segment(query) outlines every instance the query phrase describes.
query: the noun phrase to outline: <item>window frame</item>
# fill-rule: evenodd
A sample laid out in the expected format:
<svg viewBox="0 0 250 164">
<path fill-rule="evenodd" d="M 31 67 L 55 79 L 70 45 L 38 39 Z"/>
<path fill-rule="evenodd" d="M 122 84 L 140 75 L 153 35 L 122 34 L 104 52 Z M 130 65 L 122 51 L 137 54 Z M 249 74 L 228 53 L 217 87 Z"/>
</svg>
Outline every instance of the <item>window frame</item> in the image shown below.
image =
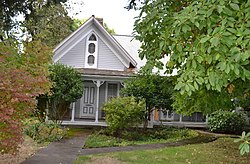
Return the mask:
<svg viewBox="0 0 250 164">
<path fill-rule="evenodd" d="M 97 35 L 93 32 L 92 32 L 86 37 L 85 56 L 85 66 L 83 67 L 88 68 L 97 68 L 97 63 L 98 59 L 97 61 L 98 53 L 98 39 Z M 94 44 L 94 50 L 92 54 L 89 50 L 90 50 L 90 47 L 88 46 L 92 45 Z M 90 64 L 89 59 L 90 56 L 93 56 L 94 57 L 94 61 L 93 63 L 91 62 Z M 90 38 L 92 37 L 94 36 L 96 38 L 93 40 Z"/>
</svg>

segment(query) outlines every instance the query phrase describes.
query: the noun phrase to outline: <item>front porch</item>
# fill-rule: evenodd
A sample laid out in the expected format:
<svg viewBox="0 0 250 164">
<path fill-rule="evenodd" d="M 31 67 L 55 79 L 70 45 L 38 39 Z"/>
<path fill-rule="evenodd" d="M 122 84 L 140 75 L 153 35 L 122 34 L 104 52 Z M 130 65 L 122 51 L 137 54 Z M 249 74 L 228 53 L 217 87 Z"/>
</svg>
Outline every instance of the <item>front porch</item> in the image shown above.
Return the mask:
<svg viewBox="0 0 250 164">
<path fill-rule="evenodd" d="M 109 99 L 114 98 L 120 96 L 120 91 L 124 86 L 124 80 L 129 78 L 131 76 L 131 72 L 115 71 L 110 71 L 86 69 L 82 69 L 78 70 L 82 73 L 83 79 L 83 85 L 84 89 L 82 97 L 75 102 L 71 104 L 71 109 L 64 121 L 63 120 L 62 125 L 90 126 L 99 126 L 106 127 L 107 125 L 105 121 L 105 113 L 101 110 L 103 106 Z M 207 124 L 207 117 L 205 117 L 200 113 L 195 113 L 191 116 L 182 116 L 170 111 L 163 112 L 161 111 L 157 112 L 153 112 L 149 124 L 151 128 L 155 125 L 161 125 L 183 127 L 199 127 L 204 128 Z"/>
<path fill-rule="evenodd" d="M 70 107 L 71 109 L 70 111 L 63 122 L 63 125 L 95 125 L 106 126 L 106 122 L 104 125 L 103 121 L 105 117 L 105 113 L 101 110 L 103 106 L 109 99 L 118 97 L 120 95 L 120 91 L 124 86 L 124 85 L 123 81 L 129 77 L 126 73 L 125 75 L 121 74 L 119 76 L 109 75 L 98 75 L 100 76 L 94 75 L 96 76 L 86 74 L 86 71 L 84 75 L 83 73 L 83 84 L 84 90 L 81 98 L 77 100 L 78 101 L 72 103 Z"/>
<path fill-rule="evenodd" d="M 164 126 L 182 127 L 193 128 L 206 128 L 207 126 L 207 121 L 208 117 L 203 115 L 199 113 L 195 113 L 191 116 L 187 116 L 179 115 L 174 113 L 171 115 L 175 117 L 166 117 L 162 112 L 158 112 L 158 116 L 156 116 L 157 114 L 157 112 L 153 112 L 151 119 L 151 120 L 149 123 L 149 127 L 152 128 L 152 127 L 161 125 Z M 64 120 L 62 123 L 62 125 L 74 126 L 91 126 L 106 127 L 108 126 L 106 122 L 104 117 L 99 117 L 101 118 L 97 118 L 97 122 L 95 118 L 76 118 Z"/>
<path fill-rule="evenodd" d="M 64 120 L 62 123 L 62 125 L 73 126 L 94 126 L 103 127 L 107 127 L 107 123 L 103 120 L 96 122 L 93 120 L 94 121 L 86 120 L 78 120 L 72 121 L 68 120 Z"/>
</svg>

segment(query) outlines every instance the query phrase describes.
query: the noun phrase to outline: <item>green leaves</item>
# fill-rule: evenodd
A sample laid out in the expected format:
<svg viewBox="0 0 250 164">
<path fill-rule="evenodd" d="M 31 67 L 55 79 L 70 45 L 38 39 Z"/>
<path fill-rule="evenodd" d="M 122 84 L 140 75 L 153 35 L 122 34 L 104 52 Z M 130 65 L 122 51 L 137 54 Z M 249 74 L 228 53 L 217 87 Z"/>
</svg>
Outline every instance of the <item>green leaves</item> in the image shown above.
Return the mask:
<svg viewBox="0 0 250 164">
<path fill-rule="evenodd" d="M 217 7 L 217 11 L 220 13 L 223 11 L 223 7 L 225 6 L 218 5 Z"/>
<path fill-rule="evenodd" d="M 247 135 L 245 131 L 243 131 L 242 134 L 239 139 L 235 139 L 234 142 L 242 142 L 239 146 L 241 156 L 242 155 L 246 154 L 244 153 L 249 153 L 250 151 L 250 141 L 249 143 L 250 139 L 250 132 L 247 133 Z"/>
<path fill-rule="evenodd" d="M 145 115 L 145 102 L 143 101 L 138 101 L 138 99 L 134 97 L 119 97 L 116 99 L 112 99 L 105 104 L 104 103 L 103 110 L 105 111 L 107 124 L 110 126 L 108 127 L 112 132 L 113 133 L 117 133 L 122 130 L 126 129 L 133 126 L 138 126 L 136 125 L 141 124 Z"/>
<path fill-rule="evenodd" d="M 246 122 L 243 115 L 242 114 L 228 111 L 217 110 L 219 111 L 216 111 L 209 116 L 208 123 L 208 129 L 214 132 L 230 133 L 234 133 L 238 131 L 243 129 L 246 124 Z"/>
<path fill-rule="evenodd" d="M 239 147 L 240 151 L 240 154 L 243 155 L 246 153 L 249 153 L 249 146 L 250 148 L 249 144 L 244 142 L 245 143 L 241 143 Z"/>
<path fill-rule="evenodd" d="M 218 45 L 220 42 L 218 37 L 214 37 L 210 39 L 211 44 L 212 42 L 212 47 L 214 47 L 218 46 Z"/>
<path fill-rule="evenodd" d="M 191 31 L 191 27 L 189 25 L 185 25 L 182 27 L 182 30 L 185 34 L 187 31 Z"/>
<path fill-rule="evenodd" d="M 249 38 L 249 29 L 250 25 L 249 12 L 249 1 L 225 0 L 201 1 L 203 0 L 193 1 L 182 1 L 183 4 L 179 6 L 175 4 L 161 0 L 156 0 L 147 2 L 143 9 L 147 9 L 147 12 L 141 13 L 140 21 L 136 25 L 136 31 L 140 40 L 143 44 L 142 49 L 142 53 L 152 65 L 158 60 L 160 55 L 164 53 L 169 54 L 171 63 L 167 65 L 167 70 L 177 69 L 179 74 L 175 89 L 179 90 L 181 94 L 188 95 L 193 94 L 203 88 L 212 91 L 220 91 L 227 90 L 226 87 L 238 80 L 244 80 L 248 79 L 250 66 L 249 59 L 250 58 L 249 47 L 250 43 Z M 165 38 L 164 50 L 158 51 L 162 38 Z M 150 12 L 156 9 L 158 13 L 165 15 L 162 19 Z M 154 36 L 148 34 L 152 32 Z M 240 88 L 235 88 L 235 91 Z"/>
<path fill-rule="evenodd" d="M 204 43 L 210 39 L 210 37 L 208 36 L 203 37 L 200 41 L 200 43 Z"/>
<path fill-rule="evenodd" d="M 238 11 L 240 9 L 238 5 L 239 4 L 231 3 L 230 2 L 230 7 L 233 9 Z"/>
</svg>

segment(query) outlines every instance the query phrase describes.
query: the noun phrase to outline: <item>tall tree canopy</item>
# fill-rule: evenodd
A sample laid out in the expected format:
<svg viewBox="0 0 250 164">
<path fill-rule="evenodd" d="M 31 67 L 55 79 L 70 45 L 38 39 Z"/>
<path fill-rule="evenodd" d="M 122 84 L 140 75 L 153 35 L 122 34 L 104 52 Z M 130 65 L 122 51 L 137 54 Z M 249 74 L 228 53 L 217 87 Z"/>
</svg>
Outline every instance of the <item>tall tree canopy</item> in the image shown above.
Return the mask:
<svg viewBox="0 0 250 164">
<path fill-rule="evenodd" d="M 1 0 L 0 3 L 0 26 L 1 30 L 5 31 L 9 31 L 13 28 L 14 24 L 13 16 L 14 17 L 18 15 L 23 14 L 26 20 L 27 20 L 34 16 L 34 10 L 36 7 L 34 6 L 47 6 L 47 7 L 53 4 L 60 4 L 61 2 L 65 2 L 68 0 L 41 0 L 17 0 Z"/>
<path fill-rule="evenodd" d="M 73 24 L 74 24 L 73 19 L 69 17 L 67 12 L 65 8 L 62 4 L 53 4 L 49 6 L 42 5 L 44 6 L 36 6 L 36 7 L 33 11 L 33 15 L 28 18 L 30 19 L 25 19 L 23 25 L 27 30 L 28 34 L 30 34 L 33 40 L 37 40 L 38 39 L 40 40 L 47 45 L 53 47 L 53 48 L 65 38 L 69 35 L 74 31 Z"/>
<path fill-rule="evenodd" d="M 136 38 L 142 43 L 140 57 L 147 59 L 146 69 L 150 69 L 154 66 L 158 67 L 162 67 L 161 59 L 168 55 L 170 58 L 166 65 L 167 72 L 170 73 L 177 68 L 179 76 L 175 89 L 180 90 L 180 94 L 186 94 L 190 96 L 193 92 L 203 89 L 217 92 L 226 91 L 230 93 L 236 92 L 237 90 L 249 99 L 250 61 L 250 19 L 250 0 L 198 0 L 194 1 L 188 0 L 175 1 L 171 0 L 168 1 L 164 0 L 146 0 L 144 5 L 141 9 L 141 12 L 135 23 L 135 30 Z M 235 84 L 240 83 L 247 87 L 242 87 Z"/>
</svg>

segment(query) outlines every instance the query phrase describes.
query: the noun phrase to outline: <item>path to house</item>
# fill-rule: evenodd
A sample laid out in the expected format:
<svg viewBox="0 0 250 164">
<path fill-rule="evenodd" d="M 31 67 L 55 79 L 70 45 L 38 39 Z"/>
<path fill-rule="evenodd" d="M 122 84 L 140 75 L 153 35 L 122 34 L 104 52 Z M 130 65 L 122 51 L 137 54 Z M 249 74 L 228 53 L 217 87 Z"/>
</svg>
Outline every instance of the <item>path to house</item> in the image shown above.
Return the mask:
<svg viewBox="0 0 250 164">
<path fill-rule="evenodd" d="M 69 164 L 74 163 L 74 161 L 77 157 L 79 155 L 86 155 L 104 153 L 113 152 L 130 151 L 137 150 L 154 149 L 166 147 L 183 146 L 181 145 L 193 144 L 209 142 L 216 140 L 218 136 L 213 135 L 209 134 L 203 135 L 205 134 L 202 134 L 196 138 L 188 140 L 184 140 L 176 142 L 168 143 L 155 144 L 143 145 L 130 146 L 118 147 L 96 148 L 86 149 L 82 149 L 82 147 L 87 136 L 87 135 L 79 137 L 75 137 L 68 139 L 63 140 L 59 142 L 55 142 L 50 144 L 47 148 L 40 149 L 35 155 L 23 162 L 23 164 L 45 164 L 43 163 L 50 164 Z"/>
<path fill-rule="evenodd" d="M 84 140 L 86 137 L 85 136 L 83 137 L 75 137 L 67 139 L 64 139 L 58 142 L 54 142 L 48 145 L 48 147 L 40 149 L 37 153 L 30 158 L 24 161 L 22 164 L 69 164 L 73 163 L 77 156 L 77 155 L 80 151 L 83 144 Z"/>
</svg>

